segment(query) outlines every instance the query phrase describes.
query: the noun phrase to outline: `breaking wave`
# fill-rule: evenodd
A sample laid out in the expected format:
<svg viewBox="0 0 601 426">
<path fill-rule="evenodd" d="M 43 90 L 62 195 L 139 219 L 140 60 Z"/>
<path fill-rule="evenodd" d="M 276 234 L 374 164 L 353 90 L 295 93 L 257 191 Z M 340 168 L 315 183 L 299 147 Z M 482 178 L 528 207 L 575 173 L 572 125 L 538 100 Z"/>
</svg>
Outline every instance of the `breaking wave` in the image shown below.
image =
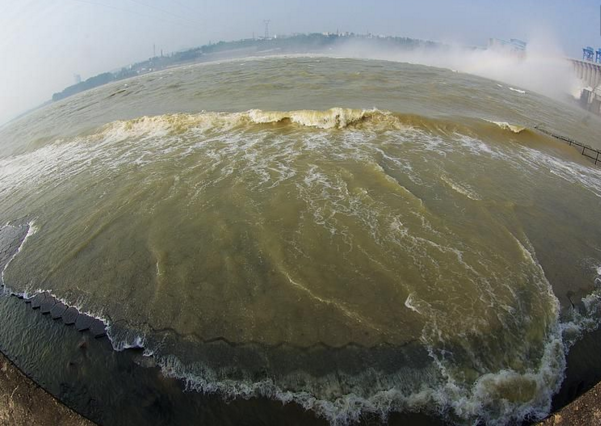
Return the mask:
<svg viewBox="0 0 601 426">
<path fill-rule="evenodd" d="M 338 128 L 344 128 L 350 126 L 355 125 L 364 121 L 379 122 L 384 122 L 394 125 L 399 123 L 391 115 L 391 114 L 374 109 L 370 110 L 363 110 L 344 108 L 333 108 L 325 111 L 305 110 L 285 112 L 273 112 L 257 110 L 250 110 L 247 114 L 251 121 L 256 124 L 289 122 L 309 127 L 315 127 L 323 129 Z"/>
<path fill-rule="evenodd" d="M 402 125 L 400 120 L 391 113 L 380 111 L 376 109 L 368 110 L 344 108 L 332 108 L 324 111 L 310 110 L 303 110 L 283 112 L 275 111 L 264 111 L 256 109 L 238 113 L 204 112 L 196 114 L 170 114 L 150 117 L 146 116 L 128 121 L 117 121 L 106 126 L 103 131 L 103 135 L 109 135 L 114 137 L 151 135 L 158 136 L 169 133 L 180 133 L 191 129 L 208 130 L 212 128 L 217 128 L 224 130 L 256 124 L 292 124 L 323 129 L 340 129 L 365 123 L 389 125 L 393 127 Z"/>
<path fill-rule="evenodd" d="M 526 128 L 522 126 L 515 125 L 505 122 L 486 120 L 487 121 L 496 125 L 500 128 L 505 130 L 509 130 L 512 132 L 517 134 L 522 132 L 527 129 Z"/>
<path fill-rule="evenodd" d="M 474 127 L 469 125 L 469 119 L 463 125 L 457 122 L 433 119 L 415 115 L 401 114 L 375 109 L 357 109 L 336 107 L 326 110 L 266 111 L 255 109 L 244 112 L 229 113 L 219 112 L 203 112 L 195 114 L 170 114 L 155 116 L 147 116 L 125 121 L 116 121 L 105 126 L 97 136 L 113 138 L 118 140 L 130 137 L 152 137 L 181 134 L 190 131 L 209 131 L 213 129 L 223 131 L 256 125 L 291 125 L 321 129 L 336 129 L 353 128 L 371 130 L 398 130 L 402 131 L 423 130 L 439 130 L 445 132 L 465 133 Z M 525 127 L 497 121 L 485 120 L 499 128 L 517 133 L 524 131 Z"/>
</svg>

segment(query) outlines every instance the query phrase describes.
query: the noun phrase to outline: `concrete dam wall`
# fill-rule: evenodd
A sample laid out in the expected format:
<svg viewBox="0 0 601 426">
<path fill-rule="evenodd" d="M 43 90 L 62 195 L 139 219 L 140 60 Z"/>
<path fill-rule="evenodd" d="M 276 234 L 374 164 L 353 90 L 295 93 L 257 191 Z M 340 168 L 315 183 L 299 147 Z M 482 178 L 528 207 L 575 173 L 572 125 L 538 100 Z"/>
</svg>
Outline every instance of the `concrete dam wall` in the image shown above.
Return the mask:
<svg viewBox="0 0 601 426">
<path fill-rule="evenodd" d="M 573 59 L 570 59 L 573 65 L 575 73 L 585 86 L 581 93 L 580 98 L 581 105 L 586 109 L 597 114 L 601 114 L 601 64 L 585 61 Z"/>
</svg>

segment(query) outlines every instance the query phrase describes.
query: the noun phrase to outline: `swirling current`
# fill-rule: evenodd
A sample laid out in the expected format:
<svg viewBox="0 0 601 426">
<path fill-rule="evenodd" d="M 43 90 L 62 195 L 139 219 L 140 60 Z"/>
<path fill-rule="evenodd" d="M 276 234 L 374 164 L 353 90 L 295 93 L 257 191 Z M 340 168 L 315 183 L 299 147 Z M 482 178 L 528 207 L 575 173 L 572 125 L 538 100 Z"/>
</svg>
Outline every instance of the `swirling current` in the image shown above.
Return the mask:
<svg viewBox="0 0 601 426">
<path fill-rule="evenodd" d="M 13 292 L 28 296 L 46 290 L 65 303 L 105 320 L 114 349 L 141 346 L 161 367 L 163 375 L 183 380 L 188 389 L 229 398 L 265 397 L 302 406 L 333 424 L 353 423 L 369 412 L 385 420 L 391 412 L 425 412 L 455 423 L 506 424 L 545 416 L 562 382 L 569 348 L 579 336 L 597 327 L 601 228 L 594 215 L 601 199 L 601 171 L 570 147 L 535 130 L 541 124 L 583 139 L 600 127 L 598 118 L 578 127 L 579 111 L 567 105 L 560 117 L 556 103 L 538 95 L 507 90 L 488 80 L 415 65 L 323 58 L 274 58 L 181 68 L 93 90 L 48 107 L 0 130 L 4 148 L 0 163 L 0 218 L 6 232 L 18 228 L 27 233 L 15 255 L 2 267 L 2 282 Z M 270 75 L 272 87 L 262 87 Z"/>
</svg>

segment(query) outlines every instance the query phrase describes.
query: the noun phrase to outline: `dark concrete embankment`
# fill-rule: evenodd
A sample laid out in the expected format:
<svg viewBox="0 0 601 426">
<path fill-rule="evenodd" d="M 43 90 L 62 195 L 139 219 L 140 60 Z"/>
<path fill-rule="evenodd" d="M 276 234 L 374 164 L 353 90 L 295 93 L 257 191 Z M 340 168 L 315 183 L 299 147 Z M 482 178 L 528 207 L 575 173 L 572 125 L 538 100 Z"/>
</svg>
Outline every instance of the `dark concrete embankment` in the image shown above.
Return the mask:
<svg viewBox="0 0 601 426">
<path fill-rule="evenodd" d="M 37 425 L 42 426 L 52 426 L 56 425 L 69 426 L 93 426 L 94 424 L 63 405 L 51 395 L 24 375 L 10 360 L 0 353 L 0 425 L 21 426 Z"/>
<path fill-rule="evenodd" d="M 601 382 L 593 388 L 562 409 L 538 424 L 538 426 L 551 426 L 560 425 L 564 426 L 579 425 L 601 425 Z"/>
</svg>

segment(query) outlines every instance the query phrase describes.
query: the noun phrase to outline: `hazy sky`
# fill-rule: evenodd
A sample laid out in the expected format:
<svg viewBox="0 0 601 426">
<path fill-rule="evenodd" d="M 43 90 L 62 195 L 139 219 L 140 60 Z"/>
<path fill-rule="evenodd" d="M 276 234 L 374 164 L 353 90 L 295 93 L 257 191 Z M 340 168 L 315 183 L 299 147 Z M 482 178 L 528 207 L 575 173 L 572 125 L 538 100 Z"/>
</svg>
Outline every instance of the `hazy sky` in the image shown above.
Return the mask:
<svg viewBox="0 0 601 426">
<path fill-rule="evenodd" d="M 270 19 L 270 33 L 345 31 L 393 35 L 485 46 L 488 37 L 529 39 L 535 34 L 546 34 L 570 56 L 580 57 L 583 45 L 601 47 L 600 24 L 600 0 L 497 0 L 430 0 L 412 1 L 390 0 L 371 1 L 347 0 L 268 0 L 262 1 L 204 0 L 0 0 L 0 124 L 17 114 L 49 99 L 52 94 L 74 83 L 74 73 L 84 78 L 151 57 L 154 43 L 166 53 L 215 41 L 245 38 L 264 34 L 263 19 Z"/>
</svg>

